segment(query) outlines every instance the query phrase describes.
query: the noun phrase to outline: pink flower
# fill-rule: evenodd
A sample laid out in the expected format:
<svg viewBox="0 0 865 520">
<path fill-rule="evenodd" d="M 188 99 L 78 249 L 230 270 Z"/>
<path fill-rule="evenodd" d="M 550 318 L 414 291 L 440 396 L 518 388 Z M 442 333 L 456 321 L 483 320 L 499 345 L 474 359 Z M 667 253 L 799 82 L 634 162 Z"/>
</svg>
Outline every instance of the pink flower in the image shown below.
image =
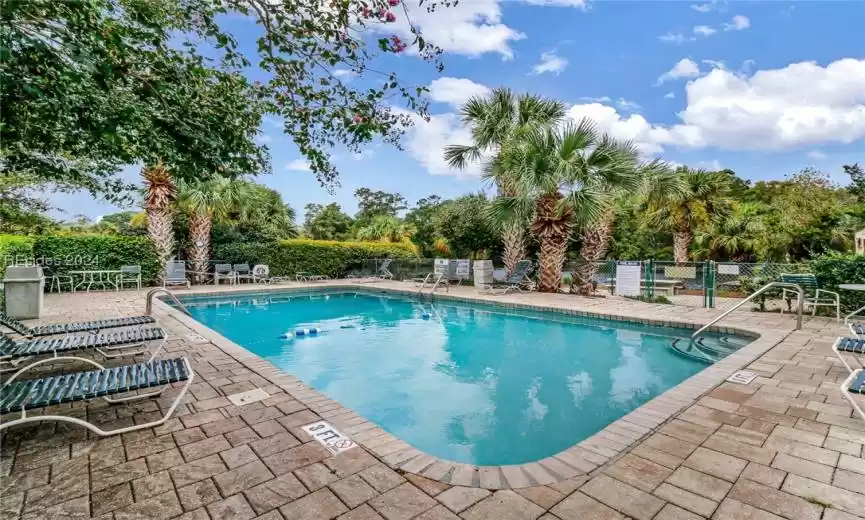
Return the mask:
<svg viewBox="0 0 865 520">
<path fill-rule="evenodd" d="M 400 38 L 396 36 L 393 36 L 390 38 L 391 42 L 391 51 L 395 53 L 399 53 L 405 50 L 406 44 L 402 42 Z"/>
<path fill-rule="evenodd" d="M 387 12 L 385 18 L 386 21 L 388 22 L 392 22 L 396 21 L 396 16 L 395 14 L 391 12 Z"/>
<path fill-rule="evenodd" d="M 353 121 L 355 124 L 359 124 L 363 123 L 364 119 L 360 114 L 354 116 Z"/>
<path fill-rule="evenodd" d="M 384 9 L 380 9 L 377 14 L 378 18 L 383 19 L 381 18 L 385 18 L 387 11 Z"/>
<path fill-rule="evenodd" d="M 400 4 L 400 0 L 388 0 L 389 5 L 392 6 L 397 6 Z"/>
<path fill-rule="evenodd" d="M 364 7 L 362 10 L 362 16 L 367 18 L 370 17 L 371 13 L 371 12 L 368 8 Z"/>
</svg>

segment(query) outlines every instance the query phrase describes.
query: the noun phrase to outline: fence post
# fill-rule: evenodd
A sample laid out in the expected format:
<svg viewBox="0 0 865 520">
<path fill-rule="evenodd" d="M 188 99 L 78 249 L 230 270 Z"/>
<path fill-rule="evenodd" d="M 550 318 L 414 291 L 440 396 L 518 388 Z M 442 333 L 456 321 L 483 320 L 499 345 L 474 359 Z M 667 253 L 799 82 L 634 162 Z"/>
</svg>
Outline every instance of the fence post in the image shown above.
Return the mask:
<svg viewBox="0 0 865 520">
<path fill-rule="evenodd" d="M 647 295 L 650 300 L 652 300 L 654 295 L 654 277 L 653 260 L 649 259 L 644 262 L 646 272 L 645 276 L 646 280 L 646 285 Z"/>
<path fill-rule="evenodd" d="M 715 308 L 716 270 L 716 266 L 715 262 L 710 260 L 711 261 L 706 262 L 707 276 L 708 274 L 707 280 L 704 281 L 705 285 L 705 289 L 707 296 L 708 308 Z"/>
</svg>

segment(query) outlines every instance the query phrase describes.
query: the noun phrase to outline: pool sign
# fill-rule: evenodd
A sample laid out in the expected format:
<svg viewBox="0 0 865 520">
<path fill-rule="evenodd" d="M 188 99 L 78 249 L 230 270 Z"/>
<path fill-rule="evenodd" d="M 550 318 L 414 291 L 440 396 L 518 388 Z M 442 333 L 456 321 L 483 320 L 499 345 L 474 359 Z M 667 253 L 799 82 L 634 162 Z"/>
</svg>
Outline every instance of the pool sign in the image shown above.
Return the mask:
<svg viewBox="0 0 865 520">
<path fill-rule="evenodd" d="M 753 372 L 744 370 L 740 370 L 730 376 L 727 380 L 729 382 L 741 384 L 748 384 L 756 378 L 758 374 Z"/>
<path fill-rule="evenodd" d="M 616 266 L 616 283 L 615 288 L 617 296 L 640 296 L 641 273 L 642 267 L 640 262 L 632 261 L 619 261 Z"/>
<path fill-rule="evenodd" d="M 305 432 L 335 455 L 352 448 L 356 446 L 354 442 L 336 429 L 326 421 L 320 421 L 301 427 Z"/>
</svg>

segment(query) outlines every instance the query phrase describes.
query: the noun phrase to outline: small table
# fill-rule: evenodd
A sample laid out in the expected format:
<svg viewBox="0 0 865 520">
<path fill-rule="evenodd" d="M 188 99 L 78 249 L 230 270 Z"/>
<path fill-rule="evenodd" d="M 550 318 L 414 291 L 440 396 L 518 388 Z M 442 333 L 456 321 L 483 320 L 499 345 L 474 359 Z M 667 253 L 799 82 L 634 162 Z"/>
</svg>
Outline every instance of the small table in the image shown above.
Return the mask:
<svg viewBox="0 0 865 520">
<path fill-rule="evenodd" d="M 839 289 L 851 291 L 860 291 L 865 292 L 865 284 L 839 284 Z M 854 316 L 865 310 L 865 306 L 864 306 L 854 311 L 845 317 L 844 323 L 847 324 L 849 319 Z"/>
<path fill-rule="evenodd" d="M 118 291 L 117 276 L 121 274 L 121 270 L 112 269 L 110 270 L 91 270 L 69 271 L 68 274 L 72 276 L 80 275 L 82 279 L 79 283 L 73 285 L 73 292 L 80 287 L 87 284 L 86 291 L 90 290 L 91 286 L 96 285 L 101 285 L 103 289 L 110 285 Z"/>
</svg>

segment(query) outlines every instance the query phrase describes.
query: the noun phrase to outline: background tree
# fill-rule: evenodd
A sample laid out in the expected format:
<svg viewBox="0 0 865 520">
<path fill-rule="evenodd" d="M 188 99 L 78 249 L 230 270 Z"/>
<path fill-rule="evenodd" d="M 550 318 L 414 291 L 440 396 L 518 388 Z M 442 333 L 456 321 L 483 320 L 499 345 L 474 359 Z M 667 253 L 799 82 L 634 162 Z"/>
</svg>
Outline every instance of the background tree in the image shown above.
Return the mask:
<svg viewBox="0 0 865 520">
<path fill-rule="evenodd" d="M 600 135 L 591 121 L 584 118 L 579 124 L 568 122 L 557 128 L 535 128 L 503 150 L 502 157 L 503 168 L 513 180 L 517 197 L 500 197 L 493 205 L 496 216 L 505 220 L 520 215 L 533 214 L 531 230 L 540 243 L 540 271 L 539 290 L 545 292 L 558 292 L 563 264 L 573 228 L 598 218 L 608 201 L 609 193 L 602 187 L 624 185 L 635 176 L 632 161 L 617 159 L 625 156 L 622 143 L 606 135 Z"/>
<path fill-rule="evenodd" d="M 471 163 L 486 160 L 485 168 L 496 184 L 498 196 L 518 197 L 515 184 L 501 162 L 500 153 L 510 142 L 517 140 L 537 126 L 552 125 L 564 118 L 565 106 L 558 101 L 531 95 L 516 95 L 508 89 L 496 88 L 487 97 L 473 97 L 464 104 L 460 111 L 462 122 L 471 128 L 472 144 L 450 145 L 445 148 L 444 157 L 452 168 L 464 169 Z M 525 257 L 525 222 L 517 217 L 506 222 L 502 227 L 503 261 L 508 272 L 512 271 L 518 261 Z"/>
<path fill-rule="evenodd" d="M 147 218 L 147 231 L 156 251 L 159 265 L 164 266 L 169 259 L 173 257 L 174 252 L 173 215 L 173 204 L 177 193 L 175 184 L 167 168 L 161 163 L 157 163 L 153 166 L 144 168 L 141 173 L 144 183 L 144 196 L 143 205 Z M 158 278 L 161 284 L 164 271 L 160 269 Z"/>
<path fill-rule="evenodd" d="M 421 199 L 416 203 L 415 207 L 408 211 L 404 219 L 406 223 L 412 225 L 415 230 L 412 240 L 418 248 L 420 255 L 426 257 L 434 256 L 438 254 L 442 254 L 441 241 L 436 248 L 437 241 L 441 238 L 437 233 L 435 225 L 434 218 L 444 202 L 438 195 L 431 195 Z"/>
<path fill-rule="evenodd" d="M 232 209 L 224 218 L 214 222 L 212 234 L 214 243 L 243 242 L 268 242 L 298 237 L 298 232 L 295 222 L 295 211 L 284 202 L 280 193 L 263 185 L 248 180 L 238 181 L 247 185 L 246 189 L 249 193 L 249 201 L 237 208 Z"/>
<path fill-rule="evenodd" d="M 495 224 L 489 216 L 490 202 L 483 193 L 459 197 L 451 201 L 444 202 L 437 206 L 437 210 L 432 218 L 437 238 L 433 243 L 433 248 L 437 254 L 452 255 L 459 258 L 480 259 L 491 258 L 500 246 L 500 241 Z"/>
<path fill-rule="evenodd" d="M 192 270 L 201 273 L 208 272 L 211 247 L 211 233 L 214 220 L 223 220 L 233 213 L 245 216 L 243 209 L 256 206 L 258 202 L 255 198 L 256 192 L 246 183 L 222 177 L 216 177 L 203 181 L 181 181 L 178 185 L 177 206 L 179 210 L 185 213 L 188 219 L 189 242 L 187 252 L 187 256 L 192 265 Z"/>
<path fill-rule="evenodd" d="M 698 232 L 695 238 L 696 251 L 695 257 L 708 259 L 739 262 L 751 262 L 757 259 L 757 252 L 765 250 L 766 244 L 767 228 L 762 214 L 760 205 L 752 202 L 733 204 L 732 212 L 711 222 L 710 226 Z"/>
<path fill-rule="evenodd" d="M 689 252 L 695 234 L 711 224 L 715 220 L 729 213 L 732 202 L 730 198 L 731 179 L 728 174 L 720 172 L 711 172 L 679 167 L 674 177 L 659 179 L 653 182 L 648 193 L 645 211 L 646 226 L 671 232 L 673 236 L 673 254 L 675 262 L 686 262 L 689 258 Z"/>
<path fill-rule="evenodd" d="M 57 222 L 44 214 L 52 208 L 48 201 L 34 194 L 34 190 L 39 188 L 39 181 L 31 175 L 9 174 L 0 174 L 0 233 L 40 233 L 57 228 Z"/>
<path fill-rule="evenodd" d="M 353 222 L 352 218 L 343 212 L 338 204 L 332 203 L 325 206 L 314 204 L 309 204 L 305 207 L 306 211 L 306 216 L 304 226 L 304 232 L 308 237 L 318 240 L 345 240 L 349 238 L 351 229 Z"/>
<path fill-rule="evenodd" d="M 842 167 L 844 171 L 851 179 L 851 184 L 848 188 L 848 191 L 857 198 L 860 203 L 865 204 L 865 170 L 857 163 L 850 165 L 843 165 Z"/>
</svg>

